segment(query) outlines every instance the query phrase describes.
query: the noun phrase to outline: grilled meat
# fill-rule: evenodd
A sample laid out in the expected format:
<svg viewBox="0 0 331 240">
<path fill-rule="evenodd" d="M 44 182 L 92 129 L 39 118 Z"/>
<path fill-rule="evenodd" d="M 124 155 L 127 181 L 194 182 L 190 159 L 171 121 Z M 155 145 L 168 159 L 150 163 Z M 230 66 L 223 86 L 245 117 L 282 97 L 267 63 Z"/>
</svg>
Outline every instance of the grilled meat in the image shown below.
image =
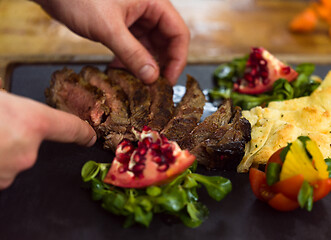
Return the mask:
<svg viewBox="0 0 331 240">
<path fill-rule="evenodd" d="M 64 111 L 72 113 L 78 116 L 82 119 L 87 121 L 94 127 L 98 127 L 101 123 L 105 116 L 109 114 L 109 108 L 105 104 L 106 99 L 101 91 L 97 88 L 84 81 L 82 77 L 71 70 L 64 68 L 63 70 L 54 72 L 51 79 L 50 87 L 45 90 L 46 101 L 48 104 Z"/>
<path fill-rule="evenodd" d="M 165 135 L 169 140 L 180 142 L 187 135 L 196 127 L 203 113 L 203 108 L 205 104 L 206 100 L 204 95 L 200 88 L 198 82 L 192 77 L 188 75 L 187 78 L 186 88 L 186 92 L 181 101 L 178 105 L 175 110 L 174 117 L 170 120 L 161 133 Z"/>
<path fill-rule="evenodd" d="M 108 69 L 107 74 L 111 82 L 120 86 L 123 90 L 127 96 L 129 102 L 130 110 L 131 115 L 130 120 L 132 127 L 140 131 L 141 131 L 144 126 L 148 124 L 150 119 L 149 114 L 149 110 L 151 102 L 151 98 L 149 88 L 147 85 L 145 85 L 138 79 L 126 71 L 118 69 Z"/>
<path fill-rule="evenodd" d="M 197 161 L 201 164 L 211 169 L 215 168 L 219 168 L 231 170 L 235 170 L 237 165 L 238 165 L 244 155 L 245 149 L 245 145 L 251 138 L 251 126 L 247 119 L 243 118 L 241 115 L 241 110 L 238 106 L 234 110 L 231 121 L 227 124 L 225 124 L 218 128 L 216 131 L 210 132 L 210 134 L 206 139 L 195 146 L 191 149 L 191 153 L 197 157 Z"/>
<path fill-rule="evenodd" d="M 149 116 L 150 120 L 148 126 L 154 130 L 160 132 L 170 120 L 172 116 L 174 111 L 173 94 L 173 89 L 165 78 L 159 77 L 157 81 L 150 86 L 150 92 L 152 101 L 150 107 L 150 114 Z"/>
<path fill-rule="evenodd" d="M 129 139 L 134 139 L 134 135 L 131 131 L 131 126 L 128 111 L 128 102 L 125 94 L 121 88 L 117 85 L 112 84 L 110 80 L 109 82 L 108 76 L 103 73 L 97 68 L 89 66 L 85 66 L 80 73 L 85 81 L 101 90 L 106 98 L 105 104 L 110 108 L 110 112 L 107 118 L 104 122 L 99 125 L 97 131 L 98 135 L 105 138 L 104 148 L 109 148 L 115 150 L 117 146 L 122 140 L 124 136 Z"/>
</svg>

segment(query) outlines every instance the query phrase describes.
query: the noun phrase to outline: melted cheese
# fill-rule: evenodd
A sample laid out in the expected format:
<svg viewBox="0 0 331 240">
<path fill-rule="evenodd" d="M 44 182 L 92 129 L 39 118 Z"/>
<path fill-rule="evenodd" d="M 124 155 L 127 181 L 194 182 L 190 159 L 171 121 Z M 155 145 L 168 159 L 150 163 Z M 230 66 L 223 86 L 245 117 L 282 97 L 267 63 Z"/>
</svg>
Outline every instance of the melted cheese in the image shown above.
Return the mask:
<svg viewBox="0 0 331 240">
<path fill-rule="evenodd" d="M 283 101 L 270 102 L 267 108 L 256 107 L 248 111 L 243 111 L 242 114 L 251 124 L 252 128 L 251 136 L 252 140 L 246 145 L 245 154 L 237 169 L 238 172 L 247 172 L 252 164 L 265 164 L 273 153 L 280 148 L 285 147 L 288 143 L 293 141 L 299 136 L 308 136 L 316 142 L 322 153 L 324 158 L 331 157 L 331 70 L 320 86 L 309 96 Z"/>
</svg>

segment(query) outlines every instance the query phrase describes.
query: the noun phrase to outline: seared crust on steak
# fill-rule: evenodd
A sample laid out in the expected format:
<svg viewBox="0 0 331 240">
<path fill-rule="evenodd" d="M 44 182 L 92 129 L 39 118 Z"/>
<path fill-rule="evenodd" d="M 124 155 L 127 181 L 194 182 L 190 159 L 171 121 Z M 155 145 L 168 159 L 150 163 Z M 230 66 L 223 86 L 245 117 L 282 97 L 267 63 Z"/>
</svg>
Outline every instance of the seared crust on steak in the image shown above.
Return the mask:
<svg viewBox="0 0 331 240">
<path fill-rule="evenodd" d="M 153 130 L 160 132 L 165 126 L 169 121 L 173 115 L 174 110 L 173 95 L 173 89 L 172 87 L 165 78 L 159 77 L 156 82 L 153 83 L 150 87 L 151 100 L 150 113 L 149 117 L 150 119 L 148 126 Z"/>
<path fill-rule="evenodd" d="M 45 90 L 46 102 L 50 105 L 64 111 L 72 113 L 76 115 L 82 119 L 88 121 L 93 127 L 97 127 L 102 121 L 105 115 L 108 115 L 109 109 L 105 104 L 106 99 L 101 91 L 97 88 L 84 81 L 83 78 L 72 70 L 65 68 L 61 70 L 54 72 L 51 80 L 50 87 Z"/>
<path fill-rule="evenodd" d="M 99 136 L 105 137 L 104 147 L 109 149 L 115 150 L 117 146 L 122 140 L 124 136 L 129 139 L 134 139 L 134 136 L 131 130 L 129 115 L 128 111 L 129 111 L 128 101 L 125 94 L 121 88 L 117 85 L 112 84 L 109 80 L 107 75 L 100 71 L 97 67 L 87 66 L 82 69 L 80 74 L 85 81 L 101 90 L 106 98 L 105 104 L 110 108 L 110 112 L 107 118 L 104 122 L 100 124 L 96 130 Z"/>
<path fill-rule="evenodd" d="M 124 70 L 116 69 L 108 69 L 107 74 L 109 78 L 112 83 L 117 84 L 121 87 L 127 96 L 129 103 L 131 116 L 130 119 L 131 125 L 137 130 L 141 131 L 144 126 L 148 125 L 150 119 L 149 116 L 149 110 L 151 102 L 150 92 L 148 86 L 144 84 L 138 79 L 131 74 Z"/>
<path fill-rule="evenodd" d="M 203 113 L 203 109 L 206 101 L 206 99 L 198 83 L 194 78 L 187 74 L 186 92 L 181 101 L 178 105 L 175 110 L 174 116 L 168 123 L 162 131 L 161 134 L 163 134 L 170 140 L 174 141 L 179 142 L 195 128 L 200 120 Z"/>
<path fill-rule="evenodd" d="M 191 153 L 197 157 L 197 161 L 201 164 L 205 166 L 210 169 L 219 168 L 231 170 L 235 170 L 237 165 L 238 165 L 244 155 L 245 149 L 245 145 L 251 138 L 251 126 L 247 119 L 243 118 L 241 115 L 241 109 L 238 107 L 236 107 L 233 112 L 231 121 L 227 124 L 223 125 L 214 132 L 209 132 L 210 134 L 206 139 L 199 144 L 195 145 L 193 149 L 191 149 Z"/>
<path fill-rule="evenodd" d="M 220 106 L 216 112 L 209 116 L 202 122 L 192 130 L 192 132 L 183 139 L 179 143 L 180 146 L 185 149 L 191 149 L 195 146 L 207 139 L 211 134 L 215 132 L 221 127 L 229 122 L 232 116 L 232 105 L 230 100 L 225 100 L 223 104 Z"/>
</svg>

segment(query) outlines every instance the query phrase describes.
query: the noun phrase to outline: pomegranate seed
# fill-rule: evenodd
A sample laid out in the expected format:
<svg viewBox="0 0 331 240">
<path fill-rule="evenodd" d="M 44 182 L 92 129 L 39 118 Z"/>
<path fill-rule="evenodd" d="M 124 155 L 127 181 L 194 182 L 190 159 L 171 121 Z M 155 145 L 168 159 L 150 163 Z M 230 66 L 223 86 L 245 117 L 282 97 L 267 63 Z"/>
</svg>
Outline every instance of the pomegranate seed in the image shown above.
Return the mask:
<svg viewBox="0 0 331 240">
<path fill-rule="evenodd" d="M 250 73 L 251 73 L 252 76 L 255 76 L 257 73 L 257 69 L 255 68 L 253 68 Z"/>
<path fill-rule="evenodd" d="M 254 83 L 250 83 L 247 85 L 251 88 L 255 87 L 255 84 Z"/>
<path fill-rule="evenodd" d="M 267 78 L 269 74 L 268 73 L 267 71 L 261 71 L 260 74 L 263 79 Z"/>
<path fill-rule="evenodd" d="M 144 126 L 142 130 L 145 131 L 150 131 L 152 129 L 150 127 L 146 126 Z"/>
<path fill-rule="evenodd" d="M 254 84 L 257 85 L 260 83 L 260 79 L 259 78 L 255 78 L 254 80 Z"/>
<path fill-rule="evenodd" d="M 169 168 L 169 165 L 167 164 L 163 164 L 161 165 L 157 168 L 159 172 L 160 171 L 162 172 L 165 171 Z"/>
<path fill-rule="evenodd" d="M 153 161 L 157 163 L 161 163 L 162 162 L 162 158 L 159 156 L 155 156 L 153 159 Z"/>
<path fill-rule="evenodd" d="M 155 150 L 159 150 L 160 149 L 160 145 L 156 143 L 152 143 L 150 147 L 151 149 Z"/>
<path fill-rule="evenodd" d="M 263 59 L 259 61 L 259 65 L 262 66 L 266 66 L 267 65 L 267 61 Z"/>
<path fill-rule="evenodd" d="M 147 137 L 145 138 L 144 138 L 142 142 L 144 146 L 145 145 L 146 147 L 150 147 L 150 146 L 152 142 L 152 139 L 148 137 Z"/>
<path fill-rule="evenodd" d="M 164 151 L 168 150 L 172 150 L 171 145 L 172 144 L 166 143 L 162 145 L 161 146 L 161 150 Z"/>
<path fill-rule="evenodd" d="M 144 170 L 145 166 L 144 164 L 138 164 L 134 165 L 134 166 L 132 170 L 132 172 L 136 173 L 134 174 L 142 172 Z"/>
<path fill-rule="evenodd" d="M 244 76 L 245 80 L 249 81 L 247 82 L 252 82 L 253 80 L 253 76 L 251 74 L 247 73 L 246 72 Z"/>
<path fill-rule="evenodd" d="M 161 135 L 162 143 L 168 143 L 168 139 L 163 135 Z"/>
<path fill-rule="evenodd" d="M 147 150 L 146 148 L 142 148 L 140 149 L 139 150 L 139 154 L 142 156 L 146 154 Z"/>
<path fill-rule="evenodd" d="M 282 67 L 281 70 L 283 74 L 289 74 L 291 70 L 289 66 L 285 66 L 287 67 Z"/>
<path fill-rule="evenodd" d="M 127 145 L 123 147 L 122 150 L 124 153 L 129 153 L 133 151 L 133 146 L 131 145 Z"/>
<path fill-rule="evenodd" d="M 119 162 L 124 164 L 129 162 L 129 155 L 128 155 L 124 153 L 119 153 L 116 157 Z"/>
<path fill-rule="evenodd" d="M 259 52 L 254 52 L 252 53 L 252 57 L 254 60 L 258 60 L 262 59 L 262 52 L 261 51 Z"/>
<path fill-rule="evenodd" d="M 131 145 L 131 142 L 127 139 L 123 139 L 119 145 L 123 147 L 121 148 L 123 148 L 128 145 Z"/>
<path fill-rule="evenodd" d="M 140 156 L 137 154 L 135 154 L 133 159 L 134 159 L 135 162 L 140 162 L 141 160 L 141 156 Z"/>
</svg>

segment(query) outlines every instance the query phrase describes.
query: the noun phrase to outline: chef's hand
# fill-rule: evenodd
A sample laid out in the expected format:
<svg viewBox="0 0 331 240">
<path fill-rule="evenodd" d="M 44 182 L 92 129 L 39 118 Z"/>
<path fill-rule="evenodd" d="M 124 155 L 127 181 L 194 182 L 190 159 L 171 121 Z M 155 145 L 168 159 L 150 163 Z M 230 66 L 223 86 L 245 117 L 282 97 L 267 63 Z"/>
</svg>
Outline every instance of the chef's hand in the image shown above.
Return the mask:
<svg viewBox="0 0 331 240">
<path fill-rule="evenodd" d="M 74 32 L 84 37 L 100 42 L 112 50 L 116 57 L 113 65 L 120 65 L 124 66 L 146 83 L 150 83 L 156 80 L 160 72 L 158 65 L 161 69 L 162 75 L 168 79 L 174 85 L 186 65 L 190 36 L 189 31 L 183 20 L 170 2 L 169 0 L 62 0 L 34 0 L 42 5 L 45 10 L 49 12 L 52 16 L 62 22 Z"/>
<path fill-rule="evenodd" d="M 96 140 L 95 132 L 89 124 L 75 116 L 52 108 L 38 102 L 1 91 L 0 92 L 0 190 L 6 188 L 11 185 L 18 173 L 33 166 L 36 160 L 40 144 L 44 140 L 51 140 L 63 142 L 75 142 L 82 145 L 90 146 L 94 144 Z"/>
</svg>

